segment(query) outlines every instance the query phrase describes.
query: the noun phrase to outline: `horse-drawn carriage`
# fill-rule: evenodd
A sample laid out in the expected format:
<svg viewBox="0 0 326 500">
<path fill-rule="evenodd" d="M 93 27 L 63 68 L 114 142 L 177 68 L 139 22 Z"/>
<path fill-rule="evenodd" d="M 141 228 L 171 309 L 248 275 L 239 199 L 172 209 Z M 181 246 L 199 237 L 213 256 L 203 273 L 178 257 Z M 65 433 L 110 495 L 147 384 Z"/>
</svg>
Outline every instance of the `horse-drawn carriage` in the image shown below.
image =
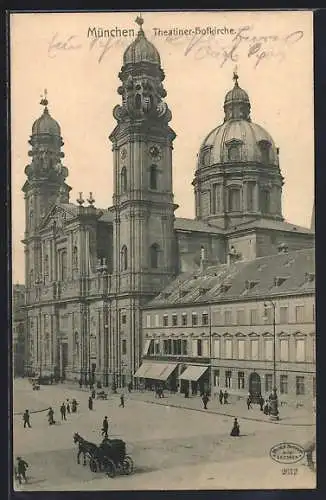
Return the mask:
<svg viewBox="0 0 326 500">
<path fill-rule="evenodd" d="M 87 465 L 86 458 L 89 458 L 89 466 L 92 472 L 105 472 L 107 476 L 112 478 L 116 476 L 117 473 L 129 475 L 133 472 L 134 466 L 133 461 L 130 456 L 126 455 L 126 445 L 124 441 L 120 439 L 111 439 L 105 438 L 102 443 L 98 446 L 85 440 L 78 433 L 74 433 L 74 442 L 78 444 L 79 448 L 77 458 L 77 463 L 80 463 L 80 455 L 83 454 L 83 465 Z"/>
<path fill-rule="evenodd" d="M 99 391 L 97 391 L 96 395 L 96 399 L 102 400 L 106 400 L 108 396 L 106 392 L 103 390 Z"/>
</svg>

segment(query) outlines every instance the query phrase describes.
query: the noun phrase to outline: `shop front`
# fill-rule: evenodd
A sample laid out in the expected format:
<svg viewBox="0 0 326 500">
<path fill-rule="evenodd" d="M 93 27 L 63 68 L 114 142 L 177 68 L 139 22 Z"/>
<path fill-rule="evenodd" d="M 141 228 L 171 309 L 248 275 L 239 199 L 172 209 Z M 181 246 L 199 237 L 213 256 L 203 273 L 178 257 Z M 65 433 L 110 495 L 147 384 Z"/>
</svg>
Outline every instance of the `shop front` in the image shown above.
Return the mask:
<svg viewBox="0 0 326 500">
<path fill-rule="evenodd" d="M 164 389 L 175 390 L 176 392 L 177 384 L 177 369 L 178 363 L 153 362 L 143 362 L 142 364 L 134 374 L 134 378 L 138 379 L 141 387 L 148 390 L 154 390 L 159 385 Z"/>
<path fill-rule="evenodd" d="M 209 384 L 209 367 L 201 365 L 187 365 L 186 367 L 179 376 L 180 384 L 180 391 L 186 395 L 194 395 L 206 393 L 210 393 Z"/>
</svg>

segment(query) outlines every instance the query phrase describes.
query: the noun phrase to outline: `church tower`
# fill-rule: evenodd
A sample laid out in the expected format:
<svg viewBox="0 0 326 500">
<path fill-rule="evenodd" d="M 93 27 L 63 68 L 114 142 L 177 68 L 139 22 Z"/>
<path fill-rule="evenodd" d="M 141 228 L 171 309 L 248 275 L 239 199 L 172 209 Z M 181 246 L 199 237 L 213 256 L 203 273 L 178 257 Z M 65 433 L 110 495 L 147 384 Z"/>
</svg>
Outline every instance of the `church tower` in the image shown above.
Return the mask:
<svg viewBox="0 0 326 500">
<path fill-rule="evenodd" d="M 63 143 L 59 124 L 51 116 L 48 109 L 48 101 L 45 94 L 40 103 L 44 107 L 43 114 L 34 123 L 32 127 L 32 134 L 29 141 L 31 148 L 28 154 L 32 159 L 30 164 L 26 166 L 25 171 L 27 179 L 22 189 L 25 196 L 25 234 L 23 242 L 25 246 L 25 275 L 27 288 L 33 287 L 36 281 L 40 279 L 42 272 L 42 262 L 41 247 L 38 232 L 39 225 L 53 204 L 59 202 L 69 203 L 69 192 L 71 188 L 64 182 L 68 174 L 68 169 L 62 165 L 61 160 L 65 155 L 61 150 Z"/>
<path fill-rule="evenodd" d="M 269 133 L 259 125 L 252 122 L 250 114 L 251 106 L 248 94 L 238 84 L 238 74 L 234 73 L 234 87 L 226 94 L 224 104 L 224 122 L 209 133 L 200 148 L 197 167 L 193 183 L 195 192 L 196 218 L 223 228 L 231 228 L 239 224 L 262 218 L 277 221 L 283 221 L 281 200 L 283 180 L 279 166 L 279 151 Z"/>
<path fill-rule="evenodd" d="M 113 236 L 114 240 L 114 271 L 113 281 L 115 289 L 115 296 L 119 297 L 117 305 L 116 335 L 129 335 L 126 340 L 129 351 L 128 360 L 129 370 L 134 371 L 138 366 L 140 359 L 140 306 L 154 296 L 162 289 L 175 273 L 177 260 L 174 231 L 174 212 L 177 207 L 173 202 L 172 181 L 172 144 L 176 135 L 169 125 L 172 115 L 164 99 L 167 94 L 163 87 L 164 73 L 161 67 L 160 55 L 154 45 L 148 41 L 142 28 L 143 19 L 139 17 L 135 20 L 140 27 L 137 37 L 124 53 L 123 64 L 119 77 L 122 83 L 117 92 L 121 95 L 122 103 L 114 108 L 113 113 L 118 124 L 110 135 L 114 160 L 114 187 L 113 202 L 114 222 Z M 124 319 L 123 326 L 118 322 L 121 315 Z"/>
</svg>

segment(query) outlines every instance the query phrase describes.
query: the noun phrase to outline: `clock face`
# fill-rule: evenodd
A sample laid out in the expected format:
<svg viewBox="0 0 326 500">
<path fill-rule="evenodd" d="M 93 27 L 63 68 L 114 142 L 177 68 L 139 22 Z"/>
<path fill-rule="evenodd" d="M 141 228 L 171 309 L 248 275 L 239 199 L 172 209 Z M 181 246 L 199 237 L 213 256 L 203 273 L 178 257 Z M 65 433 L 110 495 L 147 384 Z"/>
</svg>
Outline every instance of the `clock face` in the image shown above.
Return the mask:
<svg viewBox="0 0 326 500">
<path fill-rule="evenodd" d="M 121 159 L 125 159 L 127 155 L 127 151 L 124 147 L 121 151 L 120 155 L 121 157 Z"/>
<path fill-rule="evenodd" d="M 162 151 L 160 147 L 156 145 L 154 145 L 149 148 L 149 153 L 152 158 L 156 160 L 160 160 L 162 157 Z"/>
</svg>

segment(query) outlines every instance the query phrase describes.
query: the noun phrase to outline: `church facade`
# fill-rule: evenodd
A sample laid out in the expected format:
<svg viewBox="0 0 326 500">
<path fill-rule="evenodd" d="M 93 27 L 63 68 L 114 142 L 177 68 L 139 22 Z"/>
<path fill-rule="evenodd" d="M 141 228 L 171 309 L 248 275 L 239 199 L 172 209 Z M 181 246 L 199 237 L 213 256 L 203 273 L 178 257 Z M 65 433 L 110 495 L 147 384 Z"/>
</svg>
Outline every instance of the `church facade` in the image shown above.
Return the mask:
<svg viewBox="0 0 326 500">
<path fill-rule="evenodd" d="M 68 170 L 63 164 L 63 140 L 59 123 L 50 116 L 47 98 L 42 99 L 43 113 L 33 124 L 30 140 L 30 162 L 25 169 L 27 179 L 23 187 L 25 199 L 25 233 L 23 242 L 25 249 L 27 332 L 27 363 L 29 370 L 39 373 L 54 373 L 63 378 L 101 381 L 105 385 L 111 384 L 124 385 L 131 380 L 140 365 L 143 351 L 143 308 L 180 274 L 210 265 L 229 264 L 277 254 L 282 246 L 294 251 L 313 247 L 314 231 L 288 223 L 283 219 L 281 202 L 283 179 L 279 164 L 279 152 L 268 132 L 251 121 L 249 95 L 238 85 L 238 76 L 234 74 L 234 86 L 225 96 L 223 123 L 209 133 L 201 145 L 193 183 L 196 209 L 195 219 L 177 218 L 175 212 L 178 207 L 174 200 L 172 179 L 174 130 L 170 126 L 172 114 L 165 100 L 167 93 L 163 85 L 164 75 L 158 50 L 146 39 L 140 19 L 140 28 L 136 38 L 123 54 L 123 65 L 119 74 L 121 84 L 118 89 L 120 103 L 113 110 L 116 126 L 110 135 L 113 157 L 113 202 L 109 209 L 96 208 L 92 192 L 84 201 L 82 192 L 74 204 L 70 199 L 71 187 L 67 184 Z"/>
</svg>

